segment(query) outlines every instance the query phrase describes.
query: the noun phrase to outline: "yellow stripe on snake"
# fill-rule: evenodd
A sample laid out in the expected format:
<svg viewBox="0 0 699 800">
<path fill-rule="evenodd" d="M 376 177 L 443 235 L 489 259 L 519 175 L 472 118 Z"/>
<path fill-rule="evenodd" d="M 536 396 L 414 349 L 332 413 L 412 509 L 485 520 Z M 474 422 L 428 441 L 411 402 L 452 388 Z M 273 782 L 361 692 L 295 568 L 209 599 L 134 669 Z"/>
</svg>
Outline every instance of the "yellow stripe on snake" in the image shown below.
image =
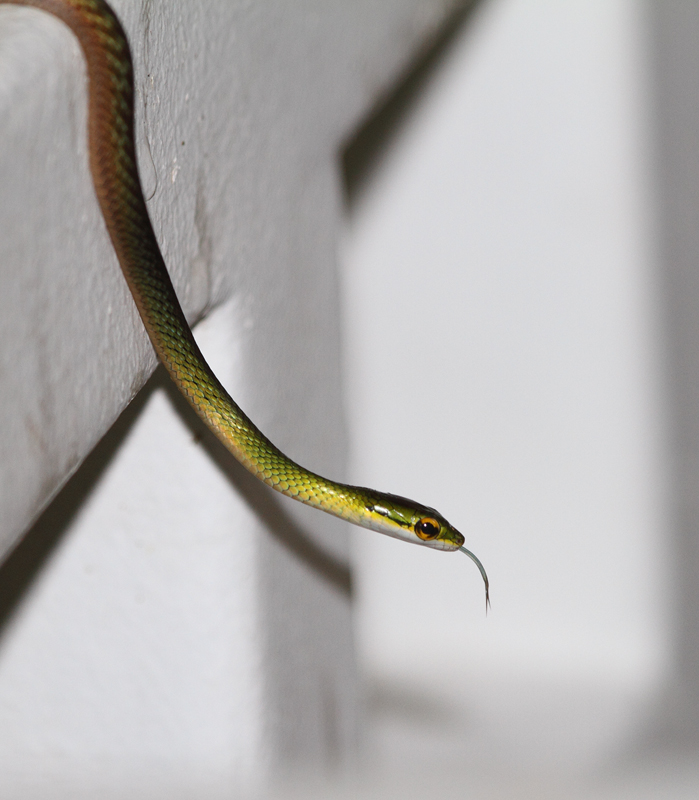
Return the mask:
<svg viewBox="0 0 699 800">
<path fill-rule="evenodd" d="M 488 603 L 488 578 L 478 558 L 464 547 L 464 537 L 434 509 L 398 496 L 335 482 L 311 472 L 291 460 L 264 436 L 223 388 L 201 354 L 179 304 L 151 225 L 138 173 L 134 137 L 134 96 L 132 60 L 127 38 L 114 12 L 104 0 L 0 0 L 50 12 L 67 24 L 78 39 L 87 63 L 89 104 L 88 125 L 90 166 L 97 198 L 116 254 L 155 351 L 176 385 L 202 419 L 245 468 L 270 487 L 290 497 L 358 525 L 407 541 L 446 551 L 462 551 L 476 563 L 486 584 L 486 608 Z"/>
</svg>

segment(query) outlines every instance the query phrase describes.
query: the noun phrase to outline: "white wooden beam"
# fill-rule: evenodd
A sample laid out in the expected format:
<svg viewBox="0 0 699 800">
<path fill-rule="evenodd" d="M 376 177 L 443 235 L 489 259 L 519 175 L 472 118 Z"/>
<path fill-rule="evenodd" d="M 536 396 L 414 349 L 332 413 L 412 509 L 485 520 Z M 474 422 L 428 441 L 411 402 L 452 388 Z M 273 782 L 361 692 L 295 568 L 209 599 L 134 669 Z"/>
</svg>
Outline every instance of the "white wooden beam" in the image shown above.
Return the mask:
<svg viewBox="0 0 699 800">
<path fill-rule="evenodd" d="M 139 399 L 11 555 L 0 576 L 0 784 L 17 796 L 55 799 L 58 785 L 67 797 L 219 797 L 253 785 L 283 764 L 336 765 L 347 761 L 357 734 L 347 546 L 344 529 L 322 514 L 310 515 L 254 483 L 198 426 L 166 385 Z M 219 2 L 155 4 L 114 0 L 133 46 L 138 96 L 138 144 L 151 215 L 178 293 L 192 322 L 215 310 L 197 330 L 203 348 L 235 396 L 273 439 L 299 461 L 341 479 L 344 471 L 338 288 L 335 259 L 341 204 L 338 153 L 356 125 L 458 4 L 445 0 L 368 2 Z M 60 23 L 34 10 L 0 7 L 0 410 L 0 542 L 7 553 L 142 387 L 156 364 L 100 220 L 87 169 L 84 70 L 77 43 Z"/>
</svg>

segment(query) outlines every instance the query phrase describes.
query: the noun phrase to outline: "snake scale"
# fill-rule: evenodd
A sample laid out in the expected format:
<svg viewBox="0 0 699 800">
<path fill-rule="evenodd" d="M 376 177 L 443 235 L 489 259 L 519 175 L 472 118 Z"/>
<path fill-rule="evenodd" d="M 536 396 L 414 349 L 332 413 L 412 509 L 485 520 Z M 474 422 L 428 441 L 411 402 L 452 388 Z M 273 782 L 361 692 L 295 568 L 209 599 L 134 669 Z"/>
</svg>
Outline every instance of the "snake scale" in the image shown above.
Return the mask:
<svg viewBox="0 0 699 800">
<path fill-rule="evenodd" d="M 72 30 L 79 42 L 87 64 L 88 86 L 88 135 L 90 167 L 96 194 L 111 241 L 143 322 L 156 353 L 176 385 L 200 417 L 245 468 L 270 487 L 294 499 L 361 526 L 404 540 L 444 551 L 462 551 L 476 563 L 486 584 L 486 608 L 489 600 L 487 574 L 476 556 L 464 547 L 464 536 L 434 509 L 398 496 L 332 481 L 307 470 L 288 458 L 256 427 L 221 385 L 201 354 L 177 298 L 152 227 L 138 173 L 134 136 L 134 95 L 133 66 L 127 37 L 116 15 L 104 0 L 0 0 L 0 2 L 33 7 L 54 14 Z"/>
</svg>

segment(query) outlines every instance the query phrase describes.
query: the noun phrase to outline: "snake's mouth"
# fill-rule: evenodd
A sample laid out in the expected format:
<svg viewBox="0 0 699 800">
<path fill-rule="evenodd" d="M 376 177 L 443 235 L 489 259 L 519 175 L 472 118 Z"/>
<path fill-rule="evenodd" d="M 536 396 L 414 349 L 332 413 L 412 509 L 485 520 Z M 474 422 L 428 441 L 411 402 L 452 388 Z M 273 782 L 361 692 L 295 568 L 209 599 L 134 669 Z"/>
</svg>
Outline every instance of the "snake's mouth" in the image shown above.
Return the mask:
<svg viewBox="0 0 699 800">
<path fill-rule="evenodd" d="M 460 549 L 465 543 L 465 537 L 458 531 L 454 530 L 450 543 L 454 545 Z"/>
<path fill-rule="evenodd" d="M 465 544 L 465 538 L 460 532 L 449 525 L 449 523 L 444 523 L 439 537 L 430 541 L 425 542 L 426 545 L 443 551 L 454 551 L 459 549 Z"/>
<path fill-rule="evenodd" d="M 432 549 L 437 549 L 443 551 L 452 552 L 460 549 L 464 540 L 461 536 L 461 540 L 454 538 L 450 538 L 436 539 L 432 541 L 424 542 L 419 542 L 424 546 L 428 547 Z"/>
</svg>

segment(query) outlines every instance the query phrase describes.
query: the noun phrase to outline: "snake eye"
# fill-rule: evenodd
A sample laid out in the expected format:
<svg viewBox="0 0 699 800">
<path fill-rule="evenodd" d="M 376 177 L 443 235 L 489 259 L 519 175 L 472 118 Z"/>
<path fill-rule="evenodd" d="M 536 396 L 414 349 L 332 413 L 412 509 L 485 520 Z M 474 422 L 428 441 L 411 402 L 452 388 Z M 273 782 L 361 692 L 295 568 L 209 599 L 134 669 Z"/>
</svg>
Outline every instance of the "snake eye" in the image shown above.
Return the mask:
<svg viewBox="0 0 699 800">
<path fill-rule="evenodd" d="M 433 540 L 439 535 L 441 526 L 437 521 L 431 518 L 423 518 L 415 524 L 414 529 L 418 537 L 423 540 Z"/>
</svg>

